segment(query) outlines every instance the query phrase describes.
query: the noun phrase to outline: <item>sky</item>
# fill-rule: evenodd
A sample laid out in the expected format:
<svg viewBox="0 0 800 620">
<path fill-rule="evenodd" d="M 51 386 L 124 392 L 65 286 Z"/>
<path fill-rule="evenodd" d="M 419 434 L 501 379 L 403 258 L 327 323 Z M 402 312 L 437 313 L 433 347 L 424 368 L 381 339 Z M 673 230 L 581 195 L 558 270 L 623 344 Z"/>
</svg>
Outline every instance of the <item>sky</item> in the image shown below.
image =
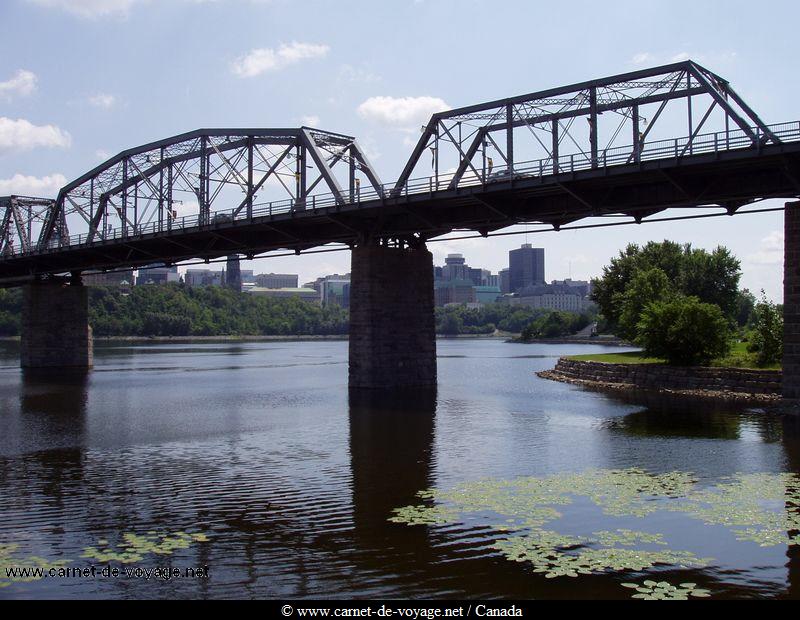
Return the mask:
<svg viewBox="0 0 800 620">
<path fill-rule="evenodd" d="M 800 17 L 800 4 L 793 0 L 762 0 L 756 16 L 751 2 L 736 0 L 653 0 L 601 2 L 580 0 L 564 3 L 512 0 L 371 0 L 0 0 L 0 196 L 12 193 L 54 197 L 60 187 L 122 150 L 202 127 L 291 127 L 307 125 L 356 136 L 385 182 L 398 177 L 423 126 L 434 112 L 691 58 L 726 78 L 767 123 L 800 120 L 800 83 L 795 78 L 794 26 Z M 546 248 L 547 279 L 599 277 L 605 264 L 627 244 L 669 239 L 709 250 L 724 244 L 742 261 L 742 286 L 782 301 L 783 213 L 706 220 L 430 244 L 437 265 L 450 253 L 464 253 L 469 265 L 498 271 L 508 266 L 508 251 L 526 242 Z M 301 283 L 325 274 L 349 272 L 349 252 L 259 260 L 242 266 L 260 273 L 299 273 Z M 769 14 L 769 28 L 753 26 Z"/>
</svg>

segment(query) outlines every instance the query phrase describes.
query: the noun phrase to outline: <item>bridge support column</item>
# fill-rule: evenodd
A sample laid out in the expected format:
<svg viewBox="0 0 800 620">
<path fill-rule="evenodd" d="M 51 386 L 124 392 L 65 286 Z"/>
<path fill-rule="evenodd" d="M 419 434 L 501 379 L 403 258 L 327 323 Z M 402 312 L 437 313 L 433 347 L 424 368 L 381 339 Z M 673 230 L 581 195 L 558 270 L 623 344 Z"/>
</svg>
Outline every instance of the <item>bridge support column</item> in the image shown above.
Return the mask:
<svg viewBox="0 0 800 620">
<path fill-rule="evenodd" d="M 350 305 L 349 382 L 351 388 L 375 389 L 437 386 L 434 301 L 433 274 L 433 256 L 423 245 L 418 248 L 401 248 L 375 244 L 357 247 L 352 250 Z"/>
<path fill-rule="evenodd" d="M 91 368 L 93 363 L 93 343 L 88 310 L 88 289 L 80 284 L 78 279 L 78 284 L 66 285 L 59 283 L 38 283 L 25 286 L 23 294 L 21 341 L 21 367 L 26 368 Z"/>
<path fill-rule="evenodd" d="M 786 203 L 785 218 L 784 296 L 784 345 L 782 383 L 783 397 L 787 404 L 800 405 L 800 202 Z"/>
</svg>

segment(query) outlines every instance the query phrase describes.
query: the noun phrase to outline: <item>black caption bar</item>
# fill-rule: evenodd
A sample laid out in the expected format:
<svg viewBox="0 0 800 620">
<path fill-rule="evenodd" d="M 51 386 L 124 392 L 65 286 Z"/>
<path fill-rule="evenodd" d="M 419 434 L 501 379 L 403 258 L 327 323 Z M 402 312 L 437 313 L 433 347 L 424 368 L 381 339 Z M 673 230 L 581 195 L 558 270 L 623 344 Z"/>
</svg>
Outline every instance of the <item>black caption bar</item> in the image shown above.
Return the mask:
<svg viewBox="0 0 800 620">
<path fill-rule="evenodd" d="M 487 602 L 465 601 L 422 601 L 404 602 L 371 600 L 369 601 L 272 601 L 276 606 L 274 611 L 280 616 L 294 620 L 314 619 L 363 618 L 402 620 L 425 620 L 455 618 L 520 618 L 528 616 L 532 603 L 500 601 Z"/>
</svg>

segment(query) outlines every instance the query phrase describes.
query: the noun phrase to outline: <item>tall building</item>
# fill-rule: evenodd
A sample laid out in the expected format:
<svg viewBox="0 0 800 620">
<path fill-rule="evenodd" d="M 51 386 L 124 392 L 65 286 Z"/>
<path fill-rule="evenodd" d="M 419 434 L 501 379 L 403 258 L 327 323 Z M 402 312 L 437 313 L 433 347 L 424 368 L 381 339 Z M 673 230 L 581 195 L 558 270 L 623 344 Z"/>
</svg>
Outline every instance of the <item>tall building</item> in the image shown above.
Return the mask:
<svg viewBox="0 0 800 620">
<path fill-rule="evenodd" d="M 505 295 L 512 293 L 510 279 L 510 269 L 505 269 L 499 272 L 499 284 L 502 294 Z"/>
<path fill-rule="evenodd" d="M 240 258 L 236 255 L 232 255 L 227 258 L 227 268 L 225 274 L 225 287 L 240 293 L 242 289 L 242 281 L 240 263 Z"/>
<path fill-rule="evenodd" d="M 510 291 L 515 293 L 530 286 L 545 284 L 545 251 L 541 248 L 534 248 L 529 244 L 525 244 L 519 249 L 511 251 L 509 255 L 510 269 Z"/>
<path fill-rule="evenodd" d="M 466 264 L 465 258 L 460 254 L 450 254 L 445 260 L 445 265 L 442 269 L 442 278 L 447 281 L 458 280 L 470 280 L 469 268 Z"/>
</svg>

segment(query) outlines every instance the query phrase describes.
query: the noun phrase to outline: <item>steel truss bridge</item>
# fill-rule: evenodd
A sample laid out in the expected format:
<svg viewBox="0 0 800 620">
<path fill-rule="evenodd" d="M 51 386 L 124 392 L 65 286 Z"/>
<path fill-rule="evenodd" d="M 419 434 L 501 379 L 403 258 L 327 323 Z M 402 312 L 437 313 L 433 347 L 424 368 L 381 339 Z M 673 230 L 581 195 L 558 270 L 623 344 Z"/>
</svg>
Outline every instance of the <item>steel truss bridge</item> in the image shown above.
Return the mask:
<svg viewBox="0 0 800 620">
<path fill-rule="evenodd" d="M 378 239 L 414 245 L 461 229 L 485 234 L 520 223 L 542 223 L 557 229 L 587 217 L 629 218 L 633 224 L 670 208 L 716 206 L 732 214 L 745 205 L 771 198 L 793 198 L 800 195 L 800 121 L 767 126 L 724 79 L 693 62 L 688 61 L 434 114 L 397 181 L 383 184 L 354 137 L 304 127 L 299 129 L 212 129 L 195 131 L 123 152 L 62 188 L 56 200 L 15 196 L 0 199 L 0 286 L 14 286 L 46 276 L 240 255 L 248 257 L 282 248 L 297 252 L 329 244 L 359 244 Z"/>
</svg>

